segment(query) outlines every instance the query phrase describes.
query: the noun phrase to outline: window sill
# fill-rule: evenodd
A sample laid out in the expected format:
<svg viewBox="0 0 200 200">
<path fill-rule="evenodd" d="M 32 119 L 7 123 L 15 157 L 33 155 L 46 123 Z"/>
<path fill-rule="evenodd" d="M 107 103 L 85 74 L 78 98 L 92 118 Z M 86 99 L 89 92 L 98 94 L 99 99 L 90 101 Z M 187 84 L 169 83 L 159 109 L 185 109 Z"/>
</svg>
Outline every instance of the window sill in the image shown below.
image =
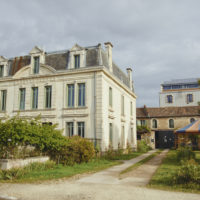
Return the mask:
<svg viewBox="0 0 200 200">
<path fill-rule="evenodd" d="M 113 107 L 109 107 L 109 109 L 107 109 L 111 112 L 113 112 L 115 111 L 111 108 Z"/>
<path fill-rule="evenodd" d="M 53 111 L 57 109 L 54 108 L 47 108 L 43 109 L 35 109 L 21 110 L 15 110 L 12 112 L 29 112 L 42 111 Z"/>
<path fill-rule="evenodd" d="M 85 106 L 80 106 L 78 107 L 71 107 L 63 108 L 63 110 L 70 110 L 83 109 L 87 109 L 89 107 Z"/>
</svg>

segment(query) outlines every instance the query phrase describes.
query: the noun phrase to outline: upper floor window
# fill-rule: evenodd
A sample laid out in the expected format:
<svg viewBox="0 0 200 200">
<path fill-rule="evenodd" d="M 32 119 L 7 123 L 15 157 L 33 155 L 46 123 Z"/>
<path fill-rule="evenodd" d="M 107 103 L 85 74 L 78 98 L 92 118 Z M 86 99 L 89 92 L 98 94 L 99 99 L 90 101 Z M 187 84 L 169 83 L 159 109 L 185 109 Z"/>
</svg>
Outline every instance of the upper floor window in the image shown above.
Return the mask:
<svg viewBox="0 0 200 200">
<path fill-rule="evenodd" d="M 7 94 L 7 90 L 2 90 L 1 93 L 1 111 L 5 111 L 6 109 L 6 104 Z"/>
<path fill-rule="evenodd" d="M 130 105 L 130 111 L 132 117 L 133 115 L 133 104 L 131 100 Z"/>
<path fill-rule="evenodd" d="M 39 64 L 40 60 L 38 56 L 36 57 L 34 57 L 34 65 L 33 72 L 34 74 L 38 74 L 39 72 Z"/>
<path fill-rule="evenodd" d="M 33 87 L 32 90 L 32 109 L 37 109 L 38 107 L 38 87 Z"/>
<path fill-rule="evenodd" d="M 0 65 L 0 77 L 3 77 L 4 75 L 4 65 Z"/>
<path fill-rule="evenodd" d="M 77 123 L 78 127 L 78 136 L 83 137 L 85 137 L 85 123 L 83 122 L 79 122 Z"/>
<path fill-rule="evenodd" d="M 45 98 L 45 108 L 51 108 L 52 100 L 52 86 L 46 86 L 45 89 L 45 95 L 46 93 Z"/>
<path fill-rule="evenodd" d="M 168 95 L 166 96 L 167 100 L 166 98 L 167 102 L 168 103 L 173 103 L 173 96 L 172 95 Z"/>
<path fill-rule="evenodd" d="M 111 145 L 112 147 L 113 143 L 113 128 L 112 123 L 109 123 L 109 145 Z"/>
<path fill-rule="evenodd" d="M 158 120 L 154 119 L 152 121 L 152 128 L 157 128 L 157 121 Z"/>
<path fill-rule="evenodd" d="M 79 83 L 78 86 L 78 106 L 85 106 L 85 83 Z"/>
<path fill-rule="evenodd" d="M 190 119 L 190 123 L 192 123 L 196 121 L 194 120 L 196 119 L 192 118 Z"/>
<path fill-rule="evenodd" d="M 20 103 L 19 108 L 20 110 L 24 110 L 25 108 L 25 101 L 26 89 L 25 88 L 21 88 L 19 89 L 20 93 Z"/>
<path fill-rule="evenodd" d="M 74 135 L 74 123 L 72 122 L 67 122 L 66 125 L 66 134 L 69 138 L 70 137 Z"/>
<path fill-rule="evenodd" d="M 121 115 L 124 115 L 124 96 L 122 94 L 121 99 Z"/>
<path fill-rule="evenodd" d="M 187 103 L 189 103 L 193 102 L 193 94 L 187 94 Z"/>
<path fill-rule="evenodd" d="M 80 68 L 80 55 L 74 55 L 74 68 L 77 68 L 75 69 Z"/>
<path fill-rule="evenodd" d="M 169 128 L 174 128 L 174 121 L 175 120 L 171 119 L 169 121 Z"/>
<path fill-rule="evenodd" d="M 112 89 L 113 88 L 109 87 L 109 106 L 112 107 Z"/>
<path fill-rule="evenodd" d="M 69 107 L 74 107 L 74 84 L 68 84 L 67 87 L 68 92 L 67 105 Z"/>
</svg>

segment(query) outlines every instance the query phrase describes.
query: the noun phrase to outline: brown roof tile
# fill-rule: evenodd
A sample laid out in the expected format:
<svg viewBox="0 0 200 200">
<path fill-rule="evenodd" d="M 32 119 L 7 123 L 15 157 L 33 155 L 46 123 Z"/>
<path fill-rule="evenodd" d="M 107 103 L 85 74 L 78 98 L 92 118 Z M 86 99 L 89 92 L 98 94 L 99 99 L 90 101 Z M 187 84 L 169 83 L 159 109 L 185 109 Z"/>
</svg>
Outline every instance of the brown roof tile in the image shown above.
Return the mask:
<svg viewBox="0 0 200 200">
<path fill-rule="evenodd" d="M 137 118 L 144 118 L 151 117 L 149 118 L 158 117 L 172 117 L 195 116 L 200 116 L 200 106 L 189 106 L 187 107 L 157 107 L 141 108 L 137 108 Z"/>
</svg>

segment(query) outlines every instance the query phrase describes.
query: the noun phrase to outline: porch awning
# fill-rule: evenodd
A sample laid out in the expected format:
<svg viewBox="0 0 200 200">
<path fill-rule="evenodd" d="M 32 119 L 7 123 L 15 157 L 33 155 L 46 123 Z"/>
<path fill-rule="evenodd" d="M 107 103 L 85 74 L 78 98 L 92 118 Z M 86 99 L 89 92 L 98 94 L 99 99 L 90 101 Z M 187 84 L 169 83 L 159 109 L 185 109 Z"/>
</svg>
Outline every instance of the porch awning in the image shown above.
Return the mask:
<svg viewBox="0 0 200 200">
<path fill-rule="evenodd" d="M 198 121 L 195 121 L 188 125 L 183 128 L 179 129 L 174 132 L 175 134 L 178 133 L 176 134 L 181 133 L 199 133 L 200 135 L 200 120 L 196 120 Z"/>
</svg>

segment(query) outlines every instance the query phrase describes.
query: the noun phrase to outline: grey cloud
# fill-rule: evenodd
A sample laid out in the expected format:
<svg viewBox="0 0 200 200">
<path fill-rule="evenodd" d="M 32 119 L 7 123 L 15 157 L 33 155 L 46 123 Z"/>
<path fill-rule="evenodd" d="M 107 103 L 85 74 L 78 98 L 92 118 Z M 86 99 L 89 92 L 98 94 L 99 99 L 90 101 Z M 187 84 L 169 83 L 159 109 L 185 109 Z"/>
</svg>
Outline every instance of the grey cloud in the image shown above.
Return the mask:
<svg viewBox="0 0 200 200">
<path fill-rule="evenodd" d="M 176 78 L 184 78 L 197 77 L 199 71 L 200 61 L 200 38 L 199 34 L 200 30 L 199 26 L 200 16 L 199 10 L 200 4 L 200 0 L 168 0 L 164 1 L 156 0 L 103 0 L 99 1 L 95 0 L 75 0 L 71 1 L 61 0 L 34 0 L 30 1 L 22 0 L 0 0 L 1 9 L 0 16 L 0 54 L 9 57 L 17 56 L 27 54 L 33 46 L 38 45 L 42 47 L 47 51 L 71 48 L 74 43 L 78 43 L 83 46 L 94 45 L 100 42 L 110 41 L 114 44 L 113 53 L 113 57 L 116 63 L 125 71 L 126 67 L 133 67 L 133 75 L 136 93 L 138 95 L 137 104 L 139 107 L 145 104 L 149 106 L 158 106 L 159 102 L 158 95 L 160 89 L 160 85 L 163 81 Z"/>
</svg>

